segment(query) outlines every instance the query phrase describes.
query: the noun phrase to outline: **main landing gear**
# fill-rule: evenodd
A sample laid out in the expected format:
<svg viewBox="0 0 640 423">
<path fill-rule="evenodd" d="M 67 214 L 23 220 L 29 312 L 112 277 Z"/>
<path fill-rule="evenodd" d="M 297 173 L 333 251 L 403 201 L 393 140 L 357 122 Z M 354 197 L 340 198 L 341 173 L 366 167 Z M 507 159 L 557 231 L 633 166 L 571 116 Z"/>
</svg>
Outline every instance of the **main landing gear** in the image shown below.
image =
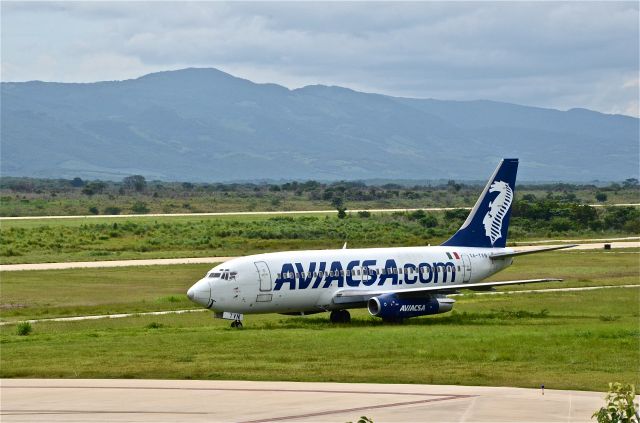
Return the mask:
<svg viewBox="0 0 640 423">
<path fill-rule="evenodd" d="M 331 312 L 330 317 L 330 321 L 333 323 L 350 323 L 351 317 L 350 318 L 350 313 L 346 310 L 335 310 Z"/>
<path fill-rule="evenodd" d="M 231 323 L 231 328 L 237 328 L 239 329 L 243 327 L 242 322 L 240 320 L 236 320 Z"/>
</svg>

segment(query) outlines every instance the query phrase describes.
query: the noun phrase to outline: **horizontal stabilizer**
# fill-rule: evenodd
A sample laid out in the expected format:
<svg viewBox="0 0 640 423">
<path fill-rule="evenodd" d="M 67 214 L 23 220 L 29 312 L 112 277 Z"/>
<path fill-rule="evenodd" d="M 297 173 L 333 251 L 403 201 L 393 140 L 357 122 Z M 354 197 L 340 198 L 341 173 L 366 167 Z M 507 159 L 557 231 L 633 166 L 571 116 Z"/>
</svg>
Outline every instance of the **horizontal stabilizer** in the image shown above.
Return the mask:
<svg viewBox="0 0 640 423">
<path fill-rule="evenodd" d="M 533 249 L 524 250 L 508 252 L 495 253 L 490 255 L 490 258 L 495 259 L 500 258 L 504 258 L 517 256 L 531 254 L 548 251 L 570 248 L 577 246 L 579 244 L 572 244 L 570 245 L 556 246 L 548 247 L 544 247 Z"/>
</svg>

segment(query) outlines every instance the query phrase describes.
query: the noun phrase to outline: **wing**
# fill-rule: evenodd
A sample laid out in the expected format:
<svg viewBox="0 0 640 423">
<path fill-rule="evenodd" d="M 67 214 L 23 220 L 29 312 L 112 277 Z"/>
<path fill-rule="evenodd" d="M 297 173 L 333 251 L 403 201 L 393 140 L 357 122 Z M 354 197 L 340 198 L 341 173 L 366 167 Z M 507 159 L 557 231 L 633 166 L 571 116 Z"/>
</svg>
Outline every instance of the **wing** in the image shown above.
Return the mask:
<svg viewBox="0 0 640 423">
<path fill-rule="evenodd" d="M 438 286 L 433 286 L 403 289 L 362 290 L 352 289 L 345 289 L 336 291 L 333 298 L 333 302 L 337 304 L 356 303 L 367 302 L 370 298 L 385 294 L 394 293 L 401 297 L 406 296 L 427 296 L 431 294 L 453 294 L 461 289 L 482 290 L 486 290 L 498 286 L 504 286 L 520 284 L 536 283 L 558 281 L 562 281 L 562 279 L 546 278 L 548 279 L 539 279 L 519 280 L 492 282 L 469 283 L 452 285 L 443 284 Z"/>
</svg>

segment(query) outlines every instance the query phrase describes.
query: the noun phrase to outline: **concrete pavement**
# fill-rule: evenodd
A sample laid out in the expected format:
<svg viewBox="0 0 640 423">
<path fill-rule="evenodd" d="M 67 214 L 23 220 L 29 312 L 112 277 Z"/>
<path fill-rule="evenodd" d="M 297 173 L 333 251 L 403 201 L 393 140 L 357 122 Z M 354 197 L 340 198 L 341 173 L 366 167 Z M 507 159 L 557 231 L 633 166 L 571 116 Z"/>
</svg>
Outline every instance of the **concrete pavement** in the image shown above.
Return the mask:
<svg viewBox="0 0 640 423">
<path fill-rule="evenodd" d="M 0 390 L 1 394 L 0 415 L 2 422 L 237 422 L 247 423 L 268 422 L 340 422 L 355 421 L 363 415 L 377 422 L 589 422 L 593 413 L 604 404 L 604 393 L 554 390 L 526 389 L 521 388 L 425 385 L 399 385 L 283 382 L 146 380 L 34 379 L 2 379 Z"/>
</svg>

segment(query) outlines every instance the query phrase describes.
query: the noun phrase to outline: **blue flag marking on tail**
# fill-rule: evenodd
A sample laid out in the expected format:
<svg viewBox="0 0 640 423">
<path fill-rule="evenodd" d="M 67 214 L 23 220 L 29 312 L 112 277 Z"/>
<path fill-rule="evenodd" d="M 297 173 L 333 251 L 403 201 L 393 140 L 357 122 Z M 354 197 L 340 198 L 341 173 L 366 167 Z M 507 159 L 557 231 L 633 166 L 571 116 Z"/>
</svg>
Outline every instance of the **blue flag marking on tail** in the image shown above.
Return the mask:
<svg viewBox="0 0 640 423">
<path fill-rule="evenodd" d="M 458 231 L 449 239 L 441 245 L 446 246 L 455 246 L 497 248 L 505 248 L 508 228 L 515 191 L 515 184 L 518 165 L 518 159 L 503 159 L 494 172 L 466 220 Z"/>
</svg>

